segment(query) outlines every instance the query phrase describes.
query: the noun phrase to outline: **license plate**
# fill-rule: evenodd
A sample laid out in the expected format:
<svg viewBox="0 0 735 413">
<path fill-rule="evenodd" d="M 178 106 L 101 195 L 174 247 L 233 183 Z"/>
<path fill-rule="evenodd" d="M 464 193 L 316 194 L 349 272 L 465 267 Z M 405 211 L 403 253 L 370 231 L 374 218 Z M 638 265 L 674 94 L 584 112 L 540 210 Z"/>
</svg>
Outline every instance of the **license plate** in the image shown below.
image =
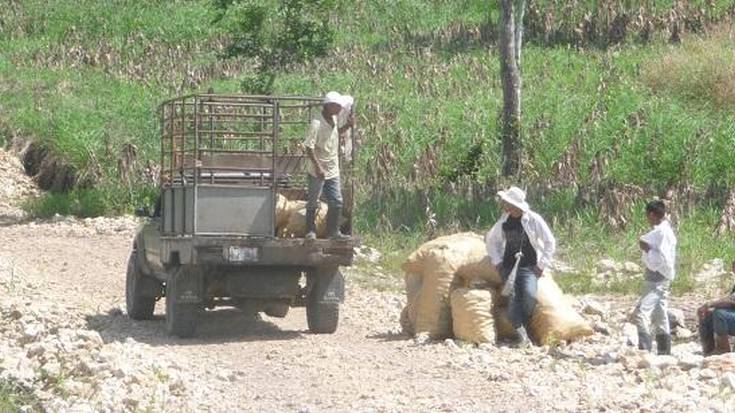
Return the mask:
<svg viewBox="0 0 735 413">
<path fill-rule="evenodd" d="M 258 249 L 253 247 L 249 247 L 229 246 L 225 251 L 226 259 L 231 262 L 253 262 L 257 261 L 258 257 Z"/>
</svg>

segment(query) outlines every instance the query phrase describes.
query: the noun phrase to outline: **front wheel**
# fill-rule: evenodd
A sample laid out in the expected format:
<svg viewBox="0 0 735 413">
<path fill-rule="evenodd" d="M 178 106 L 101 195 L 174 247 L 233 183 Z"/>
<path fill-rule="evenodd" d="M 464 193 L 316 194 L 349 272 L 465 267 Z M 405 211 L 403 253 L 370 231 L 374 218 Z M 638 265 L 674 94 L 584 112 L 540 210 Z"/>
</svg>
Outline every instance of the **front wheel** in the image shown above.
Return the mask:
<svg viewBox="0 0 735 413">
<path fill-rule="evenodd" d="M 184 301 L 181 297 L 183 288 L 179 286 L 193 277 L 198 277 L 189 270 L 182 266 L 175 269 L 166 282 L 166 327 L 169 334 L 183 338 L 187 338 L 195 336 L 199 314 L 201 310 L 199 303 L 192 303 Z"/>
<path fill-rule="evenodd" d="M 135 320 L 147 320 L 153 317 L 156 299 L 160 295 L 161 289 L 161 284 L 156 280 L 145 275 L 140 269 L 140 265 L 137 250 L 133 250 L 128 261 L 126 277 L 126 309 L 129 317 Z"/>
</svg>

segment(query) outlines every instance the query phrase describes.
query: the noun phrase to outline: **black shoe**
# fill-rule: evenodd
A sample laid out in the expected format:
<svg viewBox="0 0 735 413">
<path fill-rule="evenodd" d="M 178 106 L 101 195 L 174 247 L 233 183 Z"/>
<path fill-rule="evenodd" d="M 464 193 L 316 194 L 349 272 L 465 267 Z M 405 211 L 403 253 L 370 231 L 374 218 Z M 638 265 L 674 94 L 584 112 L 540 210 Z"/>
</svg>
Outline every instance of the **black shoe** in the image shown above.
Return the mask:
<svg viewBox="0 0 735 413">
<path fill-rule="evenodd" d="M 658 355 L 671 355 L 671 334 L 656 334 L 657 352 Z"/>
</svg>

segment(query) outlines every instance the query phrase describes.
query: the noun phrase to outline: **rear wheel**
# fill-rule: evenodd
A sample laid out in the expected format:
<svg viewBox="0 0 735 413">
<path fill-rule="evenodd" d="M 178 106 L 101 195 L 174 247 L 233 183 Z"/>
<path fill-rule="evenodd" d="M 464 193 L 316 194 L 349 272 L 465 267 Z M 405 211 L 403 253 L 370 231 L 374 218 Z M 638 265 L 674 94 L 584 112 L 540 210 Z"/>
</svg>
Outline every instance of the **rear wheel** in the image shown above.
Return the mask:
<svg viewBox="0 0 735 413">
<path fill-rule="evenodd" d="M 169 334 L 183 338 L 187 338 L 195 336 L 199 312 L 200 314 L 201 310 L 199 303 L 192 303 L 182 302 L 180 285 L 183 279 L 190 277 L 196 277 L 196 274 L 192 274 L 190 269 L 180 266 L 175 269 L 172 274 L 170 274 L 166 283 L 166 327 Z"/>
<path fill-rule="evenodd" d="M 337 330 L 339 318 L 339 303 L 327 303 L 309 302 L 306 307 L 308 327 L 312 333 L 321 334 L 329 334 L 333 333 Z"/>
<path fill-rule="evenodd" d="M 310 331 L 317 334 L 329 334 L 334 333 L 337 329 L 339 321 L 339 305 L 344 293 L 344 279 L 338 268 L 320 268 L 309 275 L 309 282 L 312 283 L 306 305 L 307 321 Z"/>
<path fill-rule="evenodd" d="M 140 265 L 138 261 L 138 250 L 133 250 L 128 261 L 126 279 L 126 307 L 129 317 L 135 320 L 144 320 L 153 318 L 156 299 L 161 291 L 161 284 L 156 280 L 145 275 L 140 269 Z"/>
</svg>

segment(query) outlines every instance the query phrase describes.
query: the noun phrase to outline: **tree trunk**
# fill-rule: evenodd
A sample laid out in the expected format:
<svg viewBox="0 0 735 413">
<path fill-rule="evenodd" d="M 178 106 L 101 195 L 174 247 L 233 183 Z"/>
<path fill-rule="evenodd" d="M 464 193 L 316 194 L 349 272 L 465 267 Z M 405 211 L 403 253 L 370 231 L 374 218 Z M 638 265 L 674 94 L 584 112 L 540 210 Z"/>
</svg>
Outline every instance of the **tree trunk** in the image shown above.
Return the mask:
<svg viewBox="0 0 735 413">
<path fill-rule="evenodd" d="M 520 171 L 521 157 L 521 86 L 520 61 L 522 42 L 522 20 L 525 1 L 500 0 L 501 8 L 500 41 L 501 69 L 501 75 L 503 91 L 504 105 L 502 116 L 503 176 L 508 177 L 518 175 Z"/>
</svg>

